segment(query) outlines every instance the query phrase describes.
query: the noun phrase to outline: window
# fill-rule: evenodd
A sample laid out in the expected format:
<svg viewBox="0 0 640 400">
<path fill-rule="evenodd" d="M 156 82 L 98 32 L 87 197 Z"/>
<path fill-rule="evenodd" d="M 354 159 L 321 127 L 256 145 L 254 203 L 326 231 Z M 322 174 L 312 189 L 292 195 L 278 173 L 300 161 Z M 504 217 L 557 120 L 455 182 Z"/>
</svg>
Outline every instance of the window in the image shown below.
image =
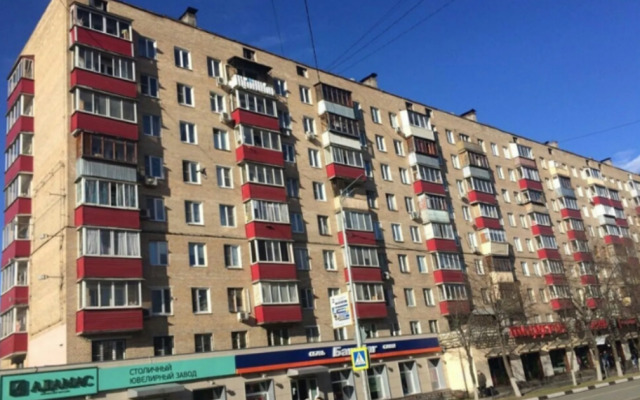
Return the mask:
<svg viewBox="0 0 640 400">
<path fill-rule="evenodd" d="M 395 128 L 399 128 L 399 125 L 397 115 L 394 113 L 389 112 L 389 118 L 390 126 L 395 129 Z"/>
<path fill-rule="evenodd" d="M 480 275 L 484 275 L 485 273 L 483 262 L 481 259 L 476 259 L 475 258 L 474 263 L 476 274 Z"/>
<path fill-rule="evenodd" d="M 423 256 L 418 255 L 420 256 L 416 256 L 416 260 L 418 267 L 418 271 L 421 273 L 428 273 L 428 268 L 426 258 L 427 257 Z"/>
<path fill-rule="evenodd" d="M 392 234 L 394 241 L 401 242 L 403 241 L 403 237 L 401 225 L 399 224 L 391 224 L 392 232 Z"/>
<path fill-rule="evenodd" d="M 367 203 L 368 207 L 371 208 L 377 208 L 377 196 L 375 191 L 366 191 Z"/>
<path fill-rule="evenodd" d="M 156 59 L 157 50 L 156 49 L 156 41 L 152 39 L 140 36 L 138 40 L 138 56 L 145 58 L 152 59 Z"/>
<path fill-rule="evenodd" d="M 451 156 L 452 164 L 453 168 L 458 169 L 462 168 L 461 167 L 459 157 L 458 155 L 453 155 Z"/>
<path fill-rule="evenodd" d="M 410 181 L 409 174 L 408 170 L 404 168 L 399 168 L 399 171 L 400 179 L 402 183 L 407 185 L 411 183 Z"/>
<path fill-rule="evenodd" d="M 351 265 L 355 266 L 376 267 L 379 266 L 379 261 L 377 252 L 375 248 L 354 246 L 349 246 L 349 257 Z"/>
<path fill-rule="evenodd" d="M 446 239 L 455 239 L 455 233 L 451 224 L 432 223 L 431 226 L 432 231 L 435 238 Z"/>
<path fill-rule="evenodd" d="M 223 150 L 227 151 L 229 150 L 229 146 L 228 133 L 225 131 L 218 129 L 214 128 L 213 131 L 213 138 L 214 148 L 218 150 Z"/>
<path fill-rule="evenodd" d="M 332 271 L 336 271 L 337 269 L 335 259 L 335 254 L 333 250 L 323 250 L 323 262 L 325 270 Z"/>
<path fill-rule="evenodd" d="M 326 216 L 320 216 L 320 214 L 317 218 L 318 224 L 318 230 L 320 235 L 330 235 L 329 222 L 328 217 Z"/>
<path fill-rule="evenodd" d="M 400 254 L 402 255 L 398 255 L 398 261 L 400 272 L 404 273 L 408 273 L 410 271 L 408 262 L 407 257 L 406 255 Z"/>
<path fill-rule="evenodd" d="M 121 182 L 117 182 L 91 178 L 82 178 L 76 184 L 77 203 L 95 205 L 106 207 L 129 208 L 133 209 L 137 208 L 138 201 L 137 196 L 137 188 L 135 184 Z"/>
<path fill-rule="evenodd" d="M 180 131 L 180 137 L 182 142 L 192 144 L 197 144 L 197 134 L 196 125 L 188 122 L 180 121 L 179 125 Z"/>
<path fill-rule="evenodd" d="M 397 207 L 395 197 L 395 195 L 391 194 L 386 194 L 386 200 L 387 206 L 390 211 L 397 211 Z"/>
<path fill-rule="evenodd" d="M 183 105 L 194 106 L 194 102 L 193 89 L 192 87 L 181 83 L 177 83 L 177 100 L 179 104 Z"/>
<path fill-rule="evenodd" d="M 378 108 L 374 107 L 371 107 L 371 117 L 373 122 L 377 124 L 380 124 L 381 122 L 380 112 Z"/>
<path fill-rule="evenodd" d="M 216 59 L 210 58 L 212 57 L 207 57 L 208 75 L 208 76 L 213 77 L 223 77 L 223 70 L 220 61 Z"/>
<path fill-rule="evenodd" d="M 291 243 L 286 241 L 270 240 L 255 239 L 250 241 L 251 259 L 251 263 L 262 262 L 289 263 L 293 261 L 291 257 Z"/>
<path fill-rule="evenodd" d="M 330 149 L 330 155 L 332 161 L 337 163 L 360 168 L 364 166 L 367 176 L 372 177 L 372 171 L 370 162 L 363 162 L 362 156 L 361 152 L 332 146 Z"/>
<path fill-rule="evenodd" d="M 423 288 L 423 293 L 425 301 L 425 305 L 429 307 L 434 307 L 435 303 L 432 289 L 430 288 L 425 288 L 424 290 Z"/>
<path fill-rule="evenodd" d="M 385 300 L 384 292 L 382 284 L 366 283 L 355 283 L 356 297 L 356 301 L 371 302 L 381 302 Z"/>
<path fill-rule="evenodd" d="M 392 181 L 391 172 L 388 164 L 381 164 L 380 166 L 382 179 L 388 181 Z"/>
<path fill-rule="evenodd" d="M 523 276 L 531 276 L 529 268 L 527 262 L 521 262 L 521 267 Z"/>
<path fill-rule="evenodd" d="M 432 333 L 437 333 L 439 332 L 438 321 L 436 320 L 430 320 L 428 321 L 429 327 L 429 332 Z"/>
<path fill-rule="evenodd" d="M 183 169 L 183 181 L 187 183 L 200 184 L 200 168 L 199 163 L 190 161 L 182 161 Z"/>
<path fill-rule="evenodd" d="M 458 254 L 454 253 L 435 253 L 432 255 L 434 263 L 433 262 L 434 269 L 445 269 L 462 270 L 462 263 L 460 258 Z"/>
<path fill-rule="evenodd" d="M 464 185 L 463 181 L 459 180 L 456 180 L 456 185 L 458 192 L 460 196 L 464 196 L 466 193 L 465 185 Z"/>
<path fill-rule="evenodd" d="M 146 216 L 149 220 L 154 221 L 166 221 L 164 202 L 163 198 L 148 197 L 146 200 Z"/>
<path fill-rule="evenodd" d="M 445 130 L 448 143 L 453 144 L 455 143 L 455 139 L 452 131 L 448 130 Z"/>
<path fill-rule="evenodd" d="M 316 343 L 320 342 L 320 334 L 318 326 L 307 326 L 309 327 L 305 327 L 305 333 L 307 341 L 307 343 Z"/>
<path fill-rule="evenodd" d="M 202 267 L 206 266 L 206 247 L 204 243 L 188 243 L 189 259 L 189 265 L 192 267 Z"/>
<path fill-rule="evenodd" d="M 393 142 L 394 144 L 394 148 L 396 155 L 403 156 L 405 155 L 404 147 L 402 142 L 398 140 L 394 140 Z"/>
<path fill-rule="evenodd" d="M 131 81 L 135 81 L 134 62 L 132 60 L 80 46 L 76 46 L 74 61 L 74 66 L 104 75 L 125 79 Z M 12 89 L 9 93 L 16 87 L 10 83 Z M 22 62 L 27 62 L 24 58 Z M 31 64 L 33 60 L 28 60 Z M 34 77 L 31 74 L 31 79 Z"/>
<path fill-rule="evenodd" d="M 302 308 L 305 309 L 313 309 L 315 300 L 312 288 L 301 288 L 300 291 L 300 303 Z"/>
<path fill-rule="evenodd" d="M 220 218 L 220 222 L 221 226 L 228 227 L 235 227 L 235 207 L 230 205 L 219 205 Z"/>
<path fill-rule="evenodd" d="M 525 239 L 525 243 L 528 251 L 531 252 L 535 251 L 534 250 L 532 242 L 530 239 Z"/>
<path fill-rule="evenodd" d="M 467 221 L 471 221 L 471 215 L 468 206 L 462 206 L 462 211 L 463 219 Z"/>
<path fill-rule="evenodd" d="M 140 232 L 102 228 L 97 228 L 83 227 L 81 230 L 80 254 L 88 256 L 104 256 L 127 257 L 140 257 Z"/>
<path fill-rule="evenodd" d="M 140 86 L 141 94 L 152 97 L 157 98 L 158 96 L 158 78 L 147 75 L 141 74 L 140 79 Z"/>
<path fill-rule="evenodd" d="M 412 335 L 416 335 L 421 334 L 421 329 L 420 322 L 418 321 L 410 321 L 410 331 Z"/>
<path fill-rule="evenodd" d="M 438 286 L 440 298 L 441 301 L 445 301 L 466 300 L 467 296 L 466 286 L 459 284 L 445 284 Z"/>
<path fill-rule="evenodd" d="M 289 335 L 288 328 L 276 328 L 274 329 L 267 329 L 268 346 L 272 347 L 273 346 L 283 346 L 289 344 Z"/>
<path fill-rule="evenodd" d="M 410 226 L 410 232 L 411 238 L 414 243 L 419 243 L 421 240 L 419 228 L 416 226 Z"/>
<path fill-rule="evenodd" d="M 299 183 L 298 179 L 292 178 L 287 178 L 286 183 L 286 188 L 287 196 L 295 198 L 299 197 Z"/>
<path fill-rule="evenodd" d="M 287 83 L 286 81 L 278 78 L 273 78 L 274 89 L 276 94 L 279 96 L 283 96 L 284 97 L 288 96 Z"/>
<path fill-rule="evenodd" d="M 158 336 L 153 338 L 154 348 L 154 356 L 165 356 L 173 354 L 174 344 L 174 340 L 173 336 Z"/>
<path fill-rule="evenodd" d="M 245 331 L 238 331 L 234 332 L 231 332 L 231 335 L 232 349 L 243 349 L 247 347 L 247 332 Z M 249 394 L 249 392 L 246 393 Z"/>
<path fill-rule="evenodd" d="M 305 229 L 305 225 L 302 216 L 302 214 L 298 213 L 291 213 L 290 217 L 291 223 L 292 232 L 295 233 L 304 233 Z"/>
<path fill-rule="evenodd" d="M 415 307 L 416 305 L 415 303 L 414 290 L 410 288 L 405 288 L 404 291 L 405 298 L 406 304 L 409 307 Z"/>
<path fill-rule="evenodd" d="M 307 68 L 300 66 L 296 66 L 296 72 L 298 76 L 305 77 L 305 78 L 308 77 L 308 73 Z"/>
<path fill-rule="evenodd" d="M 283 153 L 284 161 L 290 163 L 295 163 L 295 150 L 293 146 L 293 145 L 285 143 L 286 144 L 282 144 L 282 149 Z"/>
<path fill-rule="evenodd" d="M 308 104 L 312 104 L 312 102 L 311 93 L 309 88 L 304 86 L 300 86 L 299 88 L 300 98 L 302 102 Z"/>
<path fill-rule="evenodd" d="M 247 182 L 277 186 L 283 186 L 283 170 L 280 168 L 262 165 L 246 163 L 243 170 L 245 181 Z"/>
<path fill-rule="evenodd" d="M 75 92 L 74 98 L 75 102 L 75 109 L 84 112 L 105 117 L 137 123 L 136 113 L 136 109 L 134 101 L 118 97 L 90 91 L 86 89 L 78 88 Z M 12 111 L 10 111 L 7 118 L 7 126 L 12 126 L 13 122 Z M 33 114 L 25 111 L 23 115 Z M 20 106 L 18 101 L 14 107 Z"/>
<path fill-rule="evenodd" d="M 185 201 L 185 220 L 187 224 L 197 224 L 201 225 L 204 223 L 203 219 L 202 206 L 202 202 L 189 201 Z"/>
<path fill-rule="evenodd" d="M 240 251 L 240 247 L 236 245 L 231 245 L 225 244 L 223 247 L 225 267 L 228 268 L 241 268 Z"/>
<path fill-rule="evenodd" d="M 380 136 L 381 135 L 376 135 L 375 138 L 377 150 L 382 152 L 386 152 L 386 146 L 385 142 L 384 137 Z"/>
<path fill-rule="evenodd" d="M 499 151 L 498 146 L 494 143 L 493 143 L 490 144 L 492 153 L 494 156 L 499 156 Z"/>
<path fill-rule="evenodd" d="M 92 348 L 92 361 L 96 362 L 99 361 L 107 361 L 124 360 L 126 352 L 126 340 L 122 339 L 115 340 L 95 340 L 91 342 Z"/>
<path fill-rule="evenodd" d="M 261 114 L 273 117 L 278 117 L 275 100 L 274 99 L 260 96 L 247 92 L 236 90 L 236 101 L 240 108 Z"/>
<path fill-rule="evenodd" d="M 192 309 L 193 313 L 197 314 L 206 313 L 210 313 L 210 294 L 209 289 L 205 288 L 191 288 L 192 300 Z"/>
<path fill-rule="evenodd" d="M 149 244 L 149 249 L 150 265 L 155 266 L 166 266 L 168 263 L 168 246 L 166 241 L 150 241 Z"/>
<path fill-rule="evenodd" d="M 216 166 L 216 171 L 217 183 L 218 187 L 225 188 L 232 188 L 233 184 L 231 168 L 219 166 Z"/>
<path fill-rule="evenodd" d="M 308 149 L 309 163 L 311 167 L 317 168 L 321 168 L 322 166 L 320 159 L 319 151 L 314 149 Z"/>
<path fill-rule="evenodd" d="M 507 190 L 503 189 L 502 192 L 502 196 L 505 203 L 509 203 L 511 202 L 509 192 Z"/>
<path fill-rule="evenodd" d="M 171 315 L 172 311 L 172 303 L 171 288 L 156 288 L 151 290 L 151 315 Z"/>
<path fill-rule="evenodd" d="M 313 182 L 312 185 L 313 187 L 314 199 L 320 201 L 326 201 L 326 197 L 324 183 L 317 182 Z"/>
<path fill-rule="evenodd" d="M 371 400 L 376 400 L 389 398 L 390 394 L 386 369 L 386 366 L 381 365 L 373 367 L 366 371 L 368 382 Z"/>
<path fill-rule="evenodd" d="M 85 309 L 110 308 L 128 308 L 141 306 L 141 285 L 140 281 L 125 281 L 121 280 L 115 281 L 98 280 L 94 281 L 88 280 L 84 280 L 79 284 L 80 288 L 80 308 Z"/>
<path fill-rule="evenodd" d="M 191 69 L 191 56 L 189 51 L 178 47 L 174 47 L 174 52 L 175 66 L 186 69 Z"/>
<path fill-rule="evenodd" d="M 151 136 L 160 137 L 161 133 L 161 121 L 160 116 L 156 115 L 145 114 L 142 118 L 143 120 L 143 134 Z"/>
<path fill-rule="evenodd" d="M 516 225 L 515 217 L 514 217 L 513 213 L 507 213 L 508 220 L 509 224 L 511 227 L 515 227 Z"/>
<path fill-rule="evenodd" d="M 297 270 L 310 270 L 310 259 L 308 251 L 306 248 L 294 248 L 294 259 Z"/>
<path fill-rule="evenodd" d="M 210 352 L 213 350 L 213 341 L 212 334 L 208 333 L 206 334 L 194 334 L 195 353 Z M 215 397 L 210 397 L 213 398 Z"/>
</svg>

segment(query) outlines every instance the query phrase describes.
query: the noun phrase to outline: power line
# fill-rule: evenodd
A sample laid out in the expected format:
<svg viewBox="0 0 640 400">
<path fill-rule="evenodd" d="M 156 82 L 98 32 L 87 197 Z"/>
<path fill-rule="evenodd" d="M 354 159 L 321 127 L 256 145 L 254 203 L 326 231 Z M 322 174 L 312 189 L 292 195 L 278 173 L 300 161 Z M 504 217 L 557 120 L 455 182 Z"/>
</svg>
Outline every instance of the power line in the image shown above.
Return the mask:
<svg viewBox="0 0 640 400">
<path fill-rule="evenodd" d="M 566 142 L 575 140 L 591 136 L 598 134 L 603 133 L 622 128 L 628 126 L 640 123 L 640 120 L 637 120 L 611 127 L 596 131 L 567 138 L 568 139 L 562 139 L 558 141 L 564 143 Z"/>
<path fill-rule="evenodd" d="M 313 52 L 315 65 L 315 69 L 317 74 L 318 80 L 319 83 L 320 81 L 320 75 L 318 66 L 318 62 L 316 48 L 313 34 L 312 27 L 309 10 L 308 5 L 308 1 L 304 0 L 306 14 L 310 36 Z"/>
<path fill-rule="evenodd" d="M 345 71 L 363 61 L 373 55 L 377 53 L 382 49 L 386 47 L 394 42 L 414 29 L 421 24 L 427 21 L 450 5 L 456 1 L 454 0 L 449 0 L 449 1 L 422 19 L 417 22 L 409 28 L 398 35 L 381 46 L 377 47 L 375 51 L 369 53 L 361 58 L 355 62 L 346 67 L 341 69 L 341 71 Z"/>
<path fill-rule="evenodd" d="M 276 27 L 280 44 L 281 53 L 283 56 L 285 55 L 284 50 L 280 27 L 275 4 L 274 0 L 271 0 L 272 10 L 273 10 Z"/>
<path fill-rule="evenodd" d="M 420 0 L 398 18 L 392 22 L 384 30 L 364 44 L 357 50 L 353 52 L 348 56 L 342 60 L 331 67 L 330 69 L 336 68 L 362 51 L 372 43 L 392 28 L 400 21 L 406 17 L 409 13 L 415 9 L 424 2 L 424 0 Z"/>
<path fill-rule="evenodd" d="M 330 63 L 326 67 L 327 70 L 331 69 L 332 66 L 352 49 L 363 39 L 377 27 L 384 20 L 389 17 L 389 14 L 399 5 L 404 1 L 400 0 L 386 11 L 379 20 L 378 20 L 365 31 L 359 38 L 355 40 L 353 44 L 338 56 Z"/>
</svg>

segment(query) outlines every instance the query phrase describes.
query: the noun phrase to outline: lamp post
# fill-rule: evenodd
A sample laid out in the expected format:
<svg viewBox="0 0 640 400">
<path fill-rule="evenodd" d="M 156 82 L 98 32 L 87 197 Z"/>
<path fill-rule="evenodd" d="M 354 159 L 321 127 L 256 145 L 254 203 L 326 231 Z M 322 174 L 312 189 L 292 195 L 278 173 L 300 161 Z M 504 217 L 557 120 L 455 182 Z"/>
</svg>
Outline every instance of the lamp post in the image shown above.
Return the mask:
<svg viewBox="0 0 640 400">
<path fill-rule="evenodd" d="M 352 306 L 352 312 L 354 323 L 356 347 L 362 347 L 364 343 L 357 313 L 355 287 L 352 274 L 350 259 L 348 239 L 346 231 L 347 229 L 347 223 L 346 216 L 343 205 L 343 202 L 352 186 L 360 181 L 364 174 L 361 174 L 343 189 L 340 192 L 340 210 L 342 225 L 342 234 L 344 246 L 344 261 L 348 277 L 348 290 L 350 293 L 350 299 Z M 369 400 L 370 396 L 368 382 L 367 371 L 361 371 L 362 382 L 365 400 Z"/>
</svg>

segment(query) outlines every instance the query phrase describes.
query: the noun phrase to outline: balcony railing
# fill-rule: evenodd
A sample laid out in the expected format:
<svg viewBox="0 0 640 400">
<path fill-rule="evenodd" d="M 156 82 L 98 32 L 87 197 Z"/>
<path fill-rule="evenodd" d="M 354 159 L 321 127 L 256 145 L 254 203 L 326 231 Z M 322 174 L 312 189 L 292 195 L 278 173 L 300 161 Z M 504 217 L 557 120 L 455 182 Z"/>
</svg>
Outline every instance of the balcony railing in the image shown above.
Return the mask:
<svg viewBox="0 0 640 400">
<path fill-rule="evenodd" d="M 275 96 L 275 91 L 273 87 L 265 82 L 250 78 L 239 75 L 234 75 L 229 82 L 229 84 L 233 89 L 240 88 L 251 91 L 270 96 Z"/>
</svg>

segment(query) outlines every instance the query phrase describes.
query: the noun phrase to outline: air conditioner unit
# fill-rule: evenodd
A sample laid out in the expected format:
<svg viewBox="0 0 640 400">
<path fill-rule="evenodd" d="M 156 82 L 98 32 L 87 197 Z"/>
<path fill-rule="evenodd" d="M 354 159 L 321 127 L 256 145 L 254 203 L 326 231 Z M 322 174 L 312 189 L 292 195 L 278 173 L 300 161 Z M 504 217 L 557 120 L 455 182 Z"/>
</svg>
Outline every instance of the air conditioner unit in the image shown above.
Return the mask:
<svg viewBox="0 0 640 400">
<path fill-rule="evenodd" d="M 237 312 L 237 320 L 240 322 L 246 321 L 249 319 L 250 315 L 250 313 L 246 312 Z"/>
<path fill-rule="evenodd" d="M 221 123 L 227 123 L 231 121 L 231 117 L 230 117 L 229 113 L 225 112 L 221 112 L 223 113 L 220 113 L 220 117 L 219 118 Z"/>
<path fill-rule="evenodd" d="M 416 221 L 420 220 L 420 213 L 416 211 L 412 211 L 408 214 L 410 214 L 412 220 Z"/>
<path fill-rule="evenodd" d="M 292 132 L 290 128 L 281 128 L 280 130 L 282 135 L 285 136 L 291 136 Z"/>
<path fill-rule="evenodd" d="M 149 209 L 141 209 L 140 212 L 140 218 L 143 219 L 148 219 L 151 217 L 151 213 Z"/>
<path fill-rule="evenodd" d="M 401 126 L 396 126 L 394 129 L 396 133 L 401 134 L 402 132 L 401 128 L 399 127 Z"/>
<path fill-rule="evenodd" d="M 307 140 L 311 140 L 315 138 L 316 137 L 315 133 L 307 131 L 306 133 L 305 131 L 305 135 Z"/>
<path fill-rule="evenodd" d="M 144 182 L 145 186 L 152 187 L 156 187 L 158 184 L 158 179 L 155 177 L 146 176 Z"/>
<path fill-rule="evenodd" d="M 391 278 L 390 273 L 391 272 L 385 271 L 382 274 L 383 280 L 389 280 Z"/>
<path fill-rule="evenodd" d="M 225 79 L 222 77 L 216 77 L 216 82 L 218 86 L 225 86 L 226 84 Z"/>
</svg>

